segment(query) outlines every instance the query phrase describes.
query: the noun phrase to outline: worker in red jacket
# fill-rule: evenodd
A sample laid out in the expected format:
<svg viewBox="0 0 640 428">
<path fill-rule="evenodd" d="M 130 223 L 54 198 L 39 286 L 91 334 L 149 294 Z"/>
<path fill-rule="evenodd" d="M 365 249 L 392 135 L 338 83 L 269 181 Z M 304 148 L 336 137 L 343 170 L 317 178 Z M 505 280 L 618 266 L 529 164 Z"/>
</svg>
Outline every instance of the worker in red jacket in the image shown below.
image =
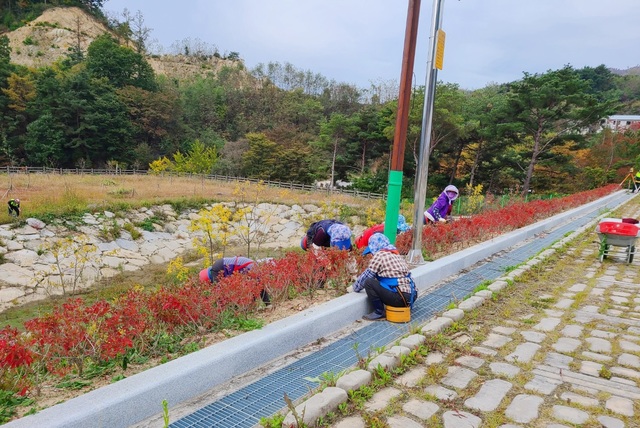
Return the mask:
<svg viewBox="0 0 640 428">
<path fill-rule="evenodd" d="M 356 240 L 356 245 L 358 249 L 365 248 L 368 244 L 370 237 L 375 233 L 384 233 L 384 223 L 380 223 L 382 224 L 377 224 L 365 230 Z M 406 222 L 406 220 L 404 216 L 400 214 L 398 217 L 397 234 L 410 230 L 410 226 Z"/>
<path fill-rule="evenodd" d="M 235 273 L 245 273 L 252 269 L 256 265 L 255 261 L 246 257 L 237 256 L 235 257 L 227 257 L 216 260 L 211 267 L 204 269 L 199 273 L 199 277 L 202 282 L 207 282 L 213 284 L 217 282 L 220 276 L 227 277 Z M 267 292 L 263 289 L 260 294 L 262 301 L 266 304 L 270 304 L 270 298 Z"/>
</svg>

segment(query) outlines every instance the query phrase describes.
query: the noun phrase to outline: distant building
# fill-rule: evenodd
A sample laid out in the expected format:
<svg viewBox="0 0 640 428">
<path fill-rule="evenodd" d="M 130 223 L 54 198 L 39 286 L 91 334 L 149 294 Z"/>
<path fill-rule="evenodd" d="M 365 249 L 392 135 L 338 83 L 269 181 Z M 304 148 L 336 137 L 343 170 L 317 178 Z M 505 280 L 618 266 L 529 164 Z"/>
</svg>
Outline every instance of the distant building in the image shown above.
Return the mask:
<svg viewBox="0 0 640 428">
<path fill-rule="evenodd" d="M 634 124 L 640 124 L 640 115 L 612 115 L 605 119 L 603 119 L 602 126 L 604 129 L 606 127 L 610 129 L 615 130 L 622 131 L 628 128 Z"/>
</svg>

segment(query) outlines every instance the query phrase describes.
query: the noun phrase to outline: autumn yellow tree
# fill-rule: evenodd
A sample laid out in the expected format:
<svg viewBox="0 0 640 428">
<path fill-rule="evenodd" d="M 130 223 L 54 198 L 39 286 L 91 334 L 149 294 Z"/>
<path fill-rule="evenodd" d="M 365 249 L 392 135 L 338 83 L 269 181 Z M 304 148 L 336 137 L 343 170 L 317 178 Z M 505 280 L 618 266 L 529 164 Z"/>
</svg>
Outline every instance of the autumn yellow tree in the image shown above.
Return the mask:
<svg viewBox="0 0 640 428">
<path fill-rule="evenodd" d="M 210 266 L 219 255 L 218 251 L 220 249 L 223 257 L 233 231 L 233 225 L 236 219 L 231 209 L 227 206 L 223 204 L 215 204 L 209 209 L 203 209 L 198 213 L 198 217 L 192 220 L 188 229 L 196 234 L 192 241 L 196 250 Z"/>
<path fill-rule="evenodd" d="M 80 282 L 85 276 L 86 269 L 92 265 L 97 264 L 98 260 L 97 249 L 90 241 L 86 235 L 78 235 L 76 236 L 69 236 L 53 241 L 47 243 L 43 249 L 47 252 L 51 254 L 53 260 L 49 267 L 48 271 L 42 271 L 35 277 L 41 281 L 45 281 L 49 287 L 61 287 L 63 295 L 75 293 Z"/>
</svg>

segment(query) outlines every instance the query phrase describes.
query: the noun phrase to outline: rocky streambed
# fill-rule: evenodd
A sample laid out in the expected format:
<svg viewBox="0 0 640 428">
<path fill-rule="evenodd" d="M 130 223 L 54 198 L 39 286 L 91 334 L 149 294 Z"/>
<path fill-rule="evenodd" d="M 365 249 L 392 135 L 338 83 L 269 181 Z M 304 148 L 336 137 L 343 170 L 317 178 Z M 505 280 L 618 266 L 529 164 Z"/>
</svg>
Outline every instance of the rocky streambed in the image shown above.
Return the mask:
<svg viewBox="0 0 640 428">
<path fill-rule="evenodd" d="M 109 211 L 87 212 L 78 220 L 63 220 L 48 224 L 36 218 L 29 218 L 24 222 L 0 225 L 0 312 L 11 307 L 63 294 L 73 288 L 77 290 L 88 288 L 99 280 L 120 274 L 139 270 L 148 265 L 167 263 L 194 248 L 193 241 L 202 231 L 192 231 L 191 224 L 200 218 L 200 210 L 191 209 L 178 213 L 169 205 L 160 205 L 114 213 Z M 264 203 L 252 208 L 252 221 L 244 226 L 261 228 L 263 247 L 286 248 L 297 246 L 311 219 L 320 214 L 320 208 L 314 205 L 301 205 L 268 204 Z M 360 231 L 363 227 L 355 226 L 354 231 Z M 212 209 L 211 205 L 202 208 Z"/>
</svg>

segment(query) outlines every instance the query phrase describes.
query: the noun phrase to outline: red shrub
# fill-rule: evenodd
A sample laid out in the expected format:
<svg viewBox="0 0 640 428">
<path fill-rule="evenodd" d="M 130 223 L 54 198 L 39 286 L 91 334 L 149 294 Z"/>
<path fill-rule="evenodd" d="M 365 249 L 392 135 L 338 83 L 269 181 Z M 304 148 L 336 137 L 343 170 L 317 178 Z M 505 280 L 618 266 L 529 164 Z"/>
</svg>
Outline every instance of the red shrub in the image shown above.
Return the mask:
<svg viewBox="0 0 640 428">
<path fill-rule="evenodd" d="M 34 344 L 34 350 L 45 362 L 49 371 L 64 373 L 68 372 L 73 364 L 77 369 L 79 374 L 82 374 L 85 358 L 90 358 L 96 362 L 108 360 L 123 354 L 132 344 L 122 314 L 112 310 L 111 305 L 103 300 L 89 306 L 85 305 L 82 299 L 72 299 L 53 309 L 53 313 L 25 322 L 25 328 L 32 336 Z"/>
</svg>

